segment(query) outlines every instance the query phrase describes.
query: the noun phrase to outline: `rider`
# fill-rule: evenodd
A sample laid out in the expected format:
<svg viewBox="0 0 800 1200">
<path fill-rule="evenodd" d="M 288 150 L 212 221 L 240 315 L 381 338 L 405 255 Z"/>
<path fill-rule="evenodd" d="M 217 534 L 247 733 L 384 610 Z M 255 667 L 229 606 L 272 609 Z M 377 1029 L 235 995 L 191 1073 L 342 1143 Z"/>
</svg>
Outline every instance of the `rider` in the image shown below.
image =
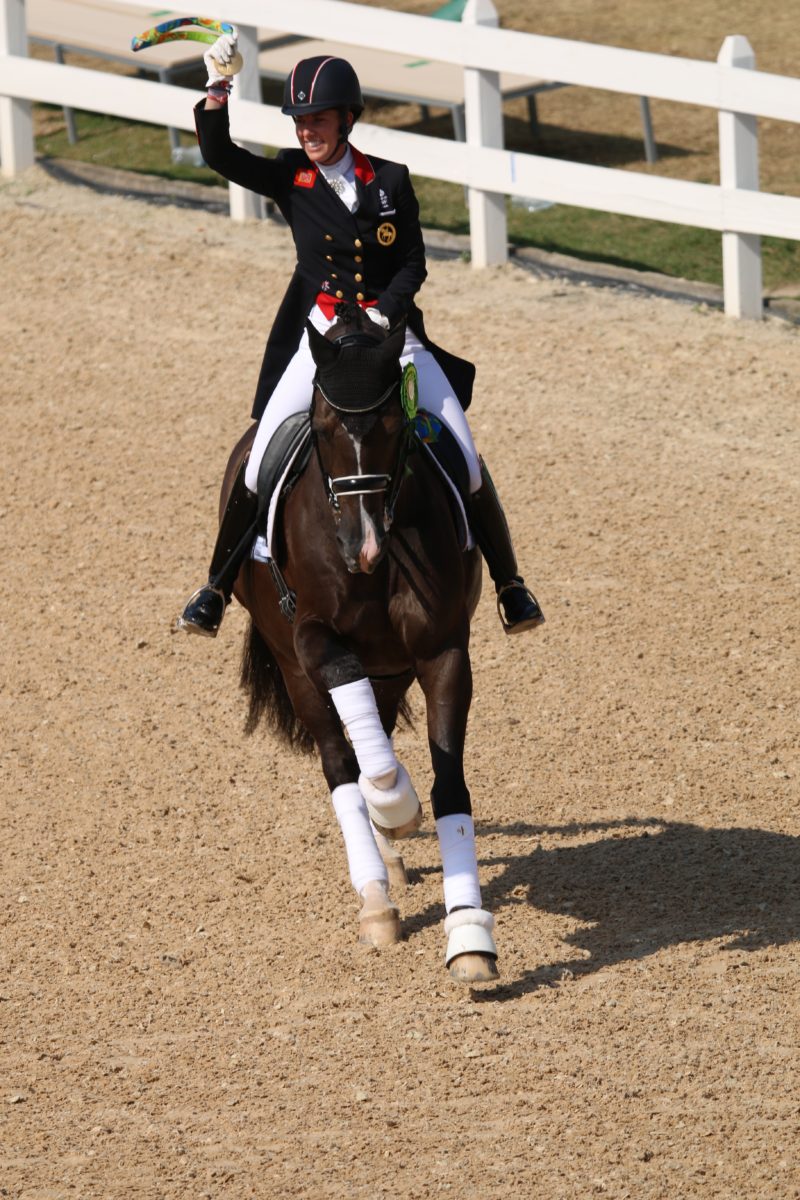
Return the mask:
<svg viewBox="0 0 800 1200">
<path fill-rule="evenodd" d="M 500 618 L 508 634 L 534 627 L 544 620 L 540 607 L 520 577 L 504 513 L 485 466 L 478 455 L 463 410 L 471 395 L 475 367 L 429 342 L 414 297 L 427 275 L 418 204 L 406 166 L 362 154 L 348 142 L 351 130 L 364 108 L 359 81 L 351 65 L 341 58 L 320 56 L 299 61 L 285 82 L 282 111 L 293 118 L 300 149 L 279 151 L 273 159 L 257 156 L 236 145 L 230 138 L 227 103 L 232 80 L 220 72 L 234 55 L 237 34 L 222 35 L 204 57 L 209 71 L 206 99 L 195 107 L 198 139 L 205 161 L 227 179 L 275 201 L 291 229 L 298 262 L 270 333 L 257 386 L 252 416 L 259 422 L 251 453 L 236 479 L 219 530 L 207 584 L 192 595 L 178 623 L 185 630 L 215 637 L 241 565 L 251 545 L 248 536 L 256 516 L 258 472 L 269 440 L 286 418 L 310 407 L 315 369 L 305 328 L 307 318 L 323 334 L 334 322 L 334 306 L 340 301 L 355 301 L 385 330 L 406 319 L 406 337 L 401 364 L 413 362 L 418 372 L 418 392 L 424 408 L 440 419 L 456 439 L 469 469 L 469 521 L 496 588 Z"/>
</svg>

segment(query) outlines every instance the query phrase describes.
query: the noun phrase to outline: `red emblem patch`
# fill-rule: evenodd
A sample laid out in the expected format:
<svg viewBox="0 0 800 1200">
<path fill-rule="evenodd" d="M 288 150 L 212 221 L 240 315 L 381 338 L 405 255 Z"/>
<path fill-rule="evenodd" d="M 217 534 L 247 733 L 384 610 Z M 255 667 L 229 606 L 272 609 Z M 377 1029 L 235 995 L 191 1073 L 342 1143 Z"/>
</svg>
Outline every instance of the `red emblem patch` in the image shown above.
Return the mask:
<svg viewBox="0 0 800 1200">
<path fill-rule="evenodd" d="M 307 169 L 298 169 L 294 178 L 294 185 L 300 187 L 310 188 L 314 186 L 316 171 Z"/>
</svg>

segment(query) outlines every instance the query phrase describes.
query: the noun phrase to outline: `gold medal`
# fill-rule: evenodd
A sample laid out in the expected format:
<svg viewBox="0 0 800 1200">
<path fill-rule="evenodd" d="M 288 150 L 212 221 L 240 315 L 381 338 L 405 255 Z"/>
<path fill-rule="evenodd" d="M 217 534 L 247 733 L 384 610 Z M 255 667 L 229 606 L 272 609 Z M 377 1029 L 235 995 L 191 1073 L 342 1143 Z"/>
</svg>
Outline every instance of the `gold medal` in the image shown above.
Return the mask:
<svg viewBox="0 0 800 1200">
<path fill-rule="evenodd" d="M 377 237 L 380 244 L 384 246 L 390 246 L 396 238 L 397 234 L 395 226 L 389 222 L 385 222 L 377 228 Z"/>
</svg>

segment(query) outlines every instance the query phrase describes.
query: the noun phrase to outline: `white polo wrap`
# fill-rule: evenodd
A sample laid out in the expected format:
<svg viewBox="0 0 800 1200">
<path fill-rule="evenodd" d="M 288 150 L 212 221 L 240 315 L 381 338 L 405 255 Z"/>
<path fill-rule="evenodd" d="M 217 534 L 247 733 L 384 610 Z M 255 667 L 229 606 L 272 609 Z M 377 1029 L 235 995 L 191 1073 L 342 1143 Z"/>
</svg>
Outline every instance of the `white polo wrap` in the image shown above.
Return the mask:
<svg viewBox="0 0 800 1200">
<path fill-rule="evenodd" d="M 398 765 L 391 743 L 382 726 L 370 679 L 364 678 L 353 682 L 330 689 L 330 695 L 353 747 L 362 774 L 370 779 L 382 776 L 396 769 Z"/>
<path fill-rule="evenodd" d="M 465 814 L 452 814 L 436 819 L 436 828 L 443 868 L 443 884 L 445 908 L 449 914 L 453 908 L 462 907 L 480 911 L 481 901 L 473 818 Z"/>
<path fill-rule="evenodd" d="M 345 844 L 351 882 L 359 896 L 370 881 L 388 882 L 388 874 L 375 839 L 364 799 L 358 785 L 353 783 L 339 786 L 330 794 Z"/>
</svg>

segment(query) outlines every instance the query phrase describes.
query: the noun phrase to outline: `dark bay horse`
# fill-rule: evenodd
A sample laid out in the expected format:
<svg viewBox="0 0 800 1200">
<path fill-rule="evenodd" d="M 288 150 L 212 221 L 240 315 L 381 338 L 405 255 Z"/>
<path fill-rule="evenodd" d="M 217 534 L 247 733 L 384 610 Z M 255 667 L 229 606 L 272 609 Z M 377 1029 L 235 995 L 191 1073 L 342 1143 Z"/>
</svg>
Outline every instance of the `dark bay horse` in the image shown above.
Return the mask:
<svg viewBox="0 0 800 1200">
<path fill-rule="evenodd" d="M 242 682 L 250 697 L 249 732 L 262 719 L 296 749 L 316 748 L 342 826 L 353 881 L 365 902 L 360 914 L 360 939 L 379 946 L 400 938 L 399 916 L 387 892 L 386 875 L 359 887 L 353 865 L 359 854 L 371 855 L 363 840 L 373 835 L 383 860 L 399 859 L 386 839 L 412 832 L 420 822 L 419 803 L 404 768 L 394 758 L 390 740 L 411 683 L 417 679 L 425 696 L 429 745 L 434 776 L 431 798 L 448 878 L 438 818 L 459 816 L 461 835 L 471 812 L 462 756 L 473 686 L 468 649 L 471 618 L 481 591 L 481 559 L 477 549 L 462 550 L 446 486 L 428 452 L 416 442 L 399 360 L 405 338 L 402 328 L 387 335 L 355 306 L 341 305 L 336 325 L 324 337 L 307 325 L 317 372 L 311 412 L 312 450 L 306 468 L 283 502 L 282 529 L 273 554 L 297 605 L 292 624 L 281 612 L 270 565 L 248 558 L 240 572 L 233 593 L 252 616 L 243 659 Z M 449 936 L 446 960 L 454 977 L 473 983 L 496 976 L 492 921 L 477 900 L 449 914 L 444 927 Z M 223 483 L 222 506 L 255 434 L 252 428 L 233 450 Z M 359 806 L 363 794 L 369 812 L 354 816 L 342 817 L 337 798 Z M 478 876 L 472 837 L 472 859 L 466 866 Z M 350 820 L 362 823 L 354 835 Z"/>
</svg>

